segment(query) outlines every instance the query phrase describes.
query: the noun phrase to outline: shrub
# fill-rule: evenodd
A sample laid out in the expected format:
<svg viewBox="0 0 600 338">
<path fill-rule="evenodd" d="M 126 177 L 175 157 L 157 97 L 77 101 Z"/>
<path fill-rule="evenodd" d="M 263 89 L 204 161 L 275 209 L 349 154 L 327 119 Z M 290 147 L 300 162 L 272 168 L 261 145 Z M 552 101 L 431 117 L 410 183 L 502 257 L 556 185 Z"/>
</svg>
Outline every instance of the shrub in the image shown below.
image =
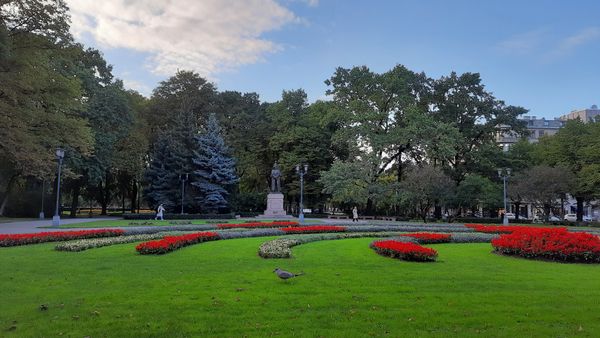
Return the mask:
<svg viewBox="0 0 600 338">
<path fill-rule="evenodd" d="M 346 231 L 346 227 L 342 226 L 306 226 L 304 227 L 294 227 L 282 228 L 281 230 L 289 234 L 298 233 L 296 234 L 309 233 L 333 232 L 342 232 Z"/>
<path fill-rule="evenodd" d="M 424 244 L 445 243 L 449 243 L 451 240 L 451 234 L 447 234 L 429 233 L 423 232 L 421 233 L 415 233 L 403 234 L 400 236 L 411 237 L 417 239 L 419 243 Z"/>
<path fill-rule="evenodd" d="M 113 237 L 102 238 L 84 239 L 73 241 L 63 243 L 56 245 L 55 250 L 60 251 L 65 251 L 76 252 L 83 251 L 89 249 L 119 244 L 129 243 L 141 241 L 146 241 L 163 238 L 164 234 L 148 234 L 136 235 Z"/>
<path fill-rule="evenodd" d="M 108 237 L 119 236 L 124 234 L 124 231 L 120 229 L 102 229 L 100 230 L 87 230 L 71 231 L 49 232 L 22 234 L 0 235 L 0 247 L 6 247 L 39 243 L 70 240 L 75 239 L 89 238 Z"/>
<path fill-rule="evenodd" d="M 408 261 L 418 261 L 422 262 L 429 261 L 435 261 L 437 257 L 437 251 L 433 249 L 424 247 L 417 244 L 397 241 L 393 240 L 385 240 L 383 241 L 375 241 L 371 243 L 370 247 L 376 251 L 377 253 L 381 255 Z"/>
<path fill-rule="evenodd" d="M 145 242 L 136 246 L 136 250 L 141 254 L 164 254 L 178 249 L 182 247 L 207 241 L 219 239 L 219 235 L 214 232 L 198 232 L 200 233 L 195 233 L 178 236 L 166 236 L 160 240 Z"/>
<path fill-rule="evenodd" d="M 491 242 L 495 252 L 508 255 L 515 255 L 527 258 L 545 259 L 549 260 L 567 262 L 600 263 L 600 237 L 588 233 L 582 232 L 572 233 L 563 228 L 556 229 L 538 228 L 517 230 L 510 234 L 503 235 Z"/>
<path fill-rule="evenodd" d="M 233 224 L 217 224 L 217 228 L 223 229 L 232 228 L 265 228 L 284 227 L 297 226 L 299 222 L 285 221 L 276 221 L 272 222 L 249 222 Z"/>
</svg>

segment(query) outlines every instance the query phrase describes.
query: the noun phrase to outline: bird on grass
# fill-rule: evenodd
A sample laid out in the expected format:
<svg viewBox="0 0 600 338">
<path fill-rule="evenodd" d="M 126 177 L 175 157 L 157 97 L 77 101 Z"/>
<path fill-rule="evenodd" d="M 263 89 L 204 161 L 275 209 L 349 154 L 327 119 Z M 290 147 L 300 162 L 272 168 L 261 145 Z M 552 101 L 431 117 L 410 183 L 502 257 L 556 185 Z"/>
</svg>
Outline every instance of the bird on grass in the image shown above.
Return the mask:
<svg viewBox="0 0 600 338">
<path fill-rule="evenodd" d="M 304 275 L 304 273 L 302 272 L 298 274 L 296 274 L 277 268 L 272 272 L 275 272 L 279 278 L 285 280 L 299 276 Z"/>
</svg>

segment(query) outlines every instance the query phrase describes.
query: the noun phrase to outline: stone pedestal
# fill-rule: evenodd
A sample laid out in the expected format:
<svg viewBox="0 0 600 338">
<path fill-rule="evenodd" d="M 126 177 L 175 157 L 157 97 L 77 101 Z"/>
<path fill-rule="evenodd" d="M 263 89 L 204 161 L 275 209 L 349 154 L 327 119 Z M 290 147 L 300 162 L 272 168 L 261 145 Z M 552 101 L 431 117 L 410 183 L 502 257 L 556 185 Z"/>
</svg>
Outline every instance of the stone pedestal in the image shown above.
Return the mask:
<svg viewBox="0 0 600 338">
<path fill-rule="evenodd" d="M 264 214 L 258 217 L 265 218 L 282 218 L 292 217 L 287 215 L 283 207 L 284 201 L 284 195 L 281 193 L 269 193 L 267 197 L 267 208 L 264 213 Z"/>
</svg>

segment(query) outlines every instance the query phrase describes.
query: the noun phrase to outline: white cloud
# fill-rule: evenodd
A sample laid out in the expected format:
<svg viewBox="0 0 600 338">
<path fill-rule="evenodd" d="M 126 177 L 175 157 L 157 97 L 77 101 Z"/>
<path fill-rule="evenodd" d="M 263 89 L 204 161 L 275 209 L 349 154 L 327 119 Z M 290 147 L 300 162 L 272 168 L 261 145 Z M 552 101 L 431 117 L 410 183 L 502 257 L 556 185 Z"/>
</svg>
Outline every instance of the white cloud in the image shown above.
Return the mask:
<svg viewBox="0 0 600 338">
<path fill-rule="evenodd" d="M 583 29 L 568 36 L 562 38 L 558 38 L 547 29 L 538 29 L 512 36 L 496 45 L 497 49 L 508 54 L 518 55 L 525 56 L 523 55 L 531 56 L 543 62 L 552 62 L 565 57 L 573 53 L 579 48 L 584 45 L 600 39 L 600 27 L 592 26 Z"/>
<path fill-rule="evenodd" d="M 179 69 L 191 69 L 207 77 L 213 77 L 216 73 L 243 65 L 255 63 L 263 59 L 266 54 L 281 50 L 281 45 L 262 37 L 264 33 L 278 29 L 287 24 L 302 22 L 291 11 L 272 0 L 98 0 L 66 0 L 71 9 L 72 21 L 71 29 L 76 37 L 89 34 L 102 48 L 124 48 L 149 53 L 146 66 L 156 75 L 172 75 Z M 312 4 L 318 1 L 308 0 Z"/>
<path fill-rule="evenodd" d="M 531 31 L 511 36 L 511 37 L 498 43 L 496 47 L 500 50 L 506 53 L 512 54 L 523 55 L 530 54 L 539 48 L 545 38 L 546 29 L 537 29 Z"/>
<path fill-rule="evenodd" d="M 586 44 L 595 40 L 600 39 L 600 27 L 588 27 L 576 33 L 561 40 L 558 44 L 556 48 L 549 53 L 549 57 L 559 57 L 567 55 L 571 53 L 580 46 Z"/>
</svg>

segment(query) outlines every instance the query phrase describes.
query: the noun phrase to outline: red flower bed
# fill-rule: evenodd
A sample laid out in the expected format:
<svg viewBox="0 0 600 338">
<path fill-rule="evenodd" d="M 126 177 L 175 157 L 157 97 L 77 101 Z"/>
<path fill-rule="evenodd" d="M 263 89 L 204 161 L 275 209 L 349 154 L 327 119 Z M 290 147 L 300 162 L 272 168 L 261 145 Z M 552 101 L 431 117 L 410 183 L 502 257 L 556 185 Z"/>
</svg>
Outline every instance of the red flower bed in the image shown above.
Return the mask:
<svg viewBox="0 0 600 338">
<path fill-rule="evenodd" d="M 166 236 L 160 240 L 150 241 L 142 243 L 136 246 L 136 250 L 141 254 L 164 254 L 178 249 L 182 247 L 207 241 L 216 240 L 219 238 L 217 233 L 213 232 L 200 232 L 178 236 Z"/>
<path fill-rule="evenodd" d="M 279 221 L 275 222 L 254 222 L 235 224 L 217 224 L 217 228 L 225 229 L 230 228 L 263 228 L 284 227 L 297 226 L 299 222 L 287 221 Z"/>
<path fill-rule="evenodd" d="M 303 234 L 311 233 L 334 232 L 342 232 L 346 231 L 346 227 L 342 226 L 306 226 L 304 227 L 294 227 L 282 228 L 281 230 L 287 233 L 292 234 Z"/>
<path fill-rule="evenodd" d="M 381 255 L 404 260 L 411 261 L 435 261 L 437 257 L 437 251 L 433 249 L 424 247 L 420 245 L 412 243 L 401 242 L 393 240 L 386 240 L 382 241 L 375 241 L 370 244 L 371 248 Z"/>
<path fill-rule="evenodd" d="M 423 232 L 421 233 L 416 233 L 402 234 L 401 236 L 407 237 L 411 237 L 416 239 L 422 244 L 446 243 L 448 243 L 451 241 L 451 234 L 427 233 Z"/>
<path fill-rule="evenodd" d="M 539 228 L 530 228 L 503 235 L 491 242 L 496 252 L 508 255 L 516 255 L 528 258 L 536 258 L 567 262 L 600 263 L 600 237 L 588 233 L 578 232 L 569 232 L 564 228 L 555 229 Z"/>
<path fill-rule="evenodd" d="M 120 229 L 104 229 L 100 230 L 91 230 L 69 231 L 48 232 L 36 233 L 20 234 L 0 235 L 0 247 L 6 247 L 31 244 L 78 239 L 104 237 L 110 237 L 123 235 L 124 231 Z"/>
<path fill-rule="evenodd" d="M 522 226 L 497 226 L 493 225 L 473 224 L 465 224 L 465 226 L 473 229 L 478 232 L 488 233 L 505 234 L 509 234 L 515 231 L 526 230 L 531 229 L 535 230 L 536 229 L 543 229 L 538 227 Z"/>
</svg>

